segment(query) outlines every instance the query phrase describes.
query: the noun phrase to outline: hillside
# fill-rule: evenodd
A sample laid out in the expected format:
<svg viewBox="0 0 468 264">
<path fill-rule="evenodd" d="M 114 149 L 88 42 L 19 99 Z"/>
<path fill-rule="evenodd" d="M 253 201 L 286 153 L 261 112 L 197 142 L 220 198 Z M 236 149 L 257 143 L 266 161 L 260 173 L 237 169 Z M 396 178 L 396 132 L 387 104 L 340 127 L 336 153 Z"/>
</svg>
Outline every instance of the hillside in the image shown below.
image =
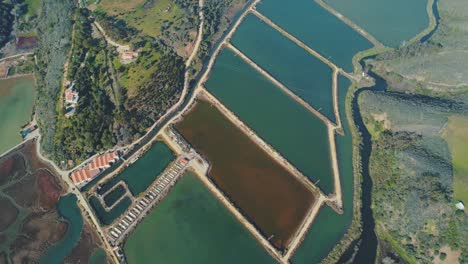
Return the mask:
<svg viewBox="0 0 468 264">
<path fill-rule="evenodd" d="M 129 143 L 145 134 L 148 128 L 179 100 L 184 83 L 185 61 L 192 52 L 198 29 L 198 1 L 188 0 L 164 1 L 135 1 L 131 3 L 117 0 L 105 0 L 80 8 L 65 4 L 58 4 L 55 10 L 49 10 L 50 3 L 46 0 L 40 19 L 39 32 L 42 24 L 49 23 L 50 30 L 57 34 L 47 34 L 39 38 L 39 82 L 40 90 L 37 109 L 43 140 L 42 147 L 55 161 L 65 167 L 76 164 L 94 154 L 117 145 L 121 146 Z M 205 4 L 206 12 L 206 25 L 210 26 L 205 33 L 201 49 L 190 72 L 190 79 L 195 78 L 215 41 L 227 28 L 230 21 L 241 8 L 243 1 L 209 1 Z M 56 11 L 71 14 L 65 17 L 55 18 Z M 50 43 L 60 43 L 59 47 Z"/>
</svg>

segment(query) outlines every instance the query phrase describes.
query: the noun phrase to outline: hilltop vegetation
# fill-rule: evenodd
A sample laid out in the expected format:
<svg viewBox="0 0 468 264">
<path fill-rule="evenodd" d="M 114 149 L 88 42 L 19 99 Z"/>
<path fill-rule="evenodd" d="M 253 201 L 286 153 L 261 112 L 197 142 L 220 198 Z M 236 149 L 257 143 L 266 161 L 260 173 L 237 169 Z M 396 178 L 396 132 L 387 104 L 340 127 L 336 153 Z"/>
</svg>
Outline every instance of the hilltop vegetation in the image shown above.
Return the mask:
<svg viewBox="0 0 468 264">
<path fill-rule="evenodd" d="M 405 261 L 412 263 L 428 263 L 439 257 L 444 246 L 448 246 L 453 254 L 461 254 L 460 263 L 468 262 L 466 249 L 468 245 L 466 240 L 468 236 L 467 215 L 455 209 L 453 196 L 454 184 L 454 174 L 450 149 L 443 136 L 448 120 L 454 116 L 468 116 L 468 107 L 463 104 L 439 99 L 401 94 L 365 91 L 359 98 L 359 104 L 366 126 L 374 134 L 370 170 L 373 181 L 373 211 L 376 222 L 376 231 L 380 238 L 390 244 Z"/>
<path fill-rule="evenodd" d="M 108 46 L 104 38 L 100 37 L 97 31 L 93 33 L 92 19 L 87 9 L 77 9 L 74 16 L 76 22 L 74 27 L 73 48 L 66 78 L 72 83 L 79 96 L 76 114 L 68 118 L 64 117 L 64 106 L 63 99 L 59 100 L 58 105 L 59 113 L 54 142 L 56 159 L 80 161 L 97 152 L 108 149 L 117 144 L 126 144 L 140 137 L 169 107 L 175 103 L 182 88 L 184 65 L 182 59 L 173 52 L 154 40 L 143 36 L 136 38 L 132 47 L 140 51 L 136 61 L 126 64 L 120 63 L 120 56 L 113 46 Z"/>
</svg>

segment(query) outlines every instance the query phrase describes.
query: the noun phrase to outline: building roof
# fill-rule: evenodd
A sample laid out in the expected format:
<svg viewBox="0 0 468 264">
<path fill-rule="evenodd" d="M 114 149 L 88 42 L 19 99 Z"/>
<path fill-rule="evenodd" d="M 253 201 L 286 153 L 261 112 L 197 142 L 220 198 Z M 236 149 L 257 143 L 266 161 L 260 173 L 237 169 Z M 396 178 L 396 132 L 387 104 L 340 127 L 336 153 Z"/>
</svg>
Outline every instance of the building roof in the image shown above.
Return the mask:
<svg viewBox="0 0 468 264">
<path fill-rule="evenodd" d="M 111 152 L 99 156 L 95 158 L 84 168 L 78 169 L 72 172 L 70 177 L 75 185 L 79 184 L 85 181 L 89 181 L 96 176 L 103 170 L 109 168 L 111 164 L 110 163 L 114 162 L 119 159 L 118 152 Z"/>
<path fill-rule="evenodd" d="M 113 162 L 115 162 L 119 157 L 117 152 L 111 152 L 99 156 L 95 158 L 90 162 L 89 167 L 91 169 L 100 169 L 110 167 L 110 163 Z"/>
<path fill-rule="evenodd" d="M 100 170 L 90 170 L 87 168 L 83 168 L 85 169 L 80 169 L 76 170 L 71 174 L 71 178 L 74 184 L 78 184 L 83 182 L 86 181 L 90 180 L 99 174 Z"/>
</svg>

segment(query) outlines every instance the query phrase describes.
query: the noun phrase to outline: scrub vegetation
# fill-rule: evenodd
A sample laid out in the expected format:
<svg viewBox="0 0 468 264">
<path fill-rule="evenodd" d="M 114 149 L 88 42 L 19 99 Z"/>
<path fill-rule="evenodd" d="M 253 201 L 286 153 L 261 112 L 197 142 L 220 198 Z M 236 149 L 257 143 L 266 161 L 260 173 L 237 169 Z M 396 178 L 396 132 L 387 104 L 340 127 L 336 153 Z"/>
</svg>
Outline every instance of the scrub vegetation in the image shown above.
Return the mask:
<svg viewBox="0 0 468 264">
<path fill-rule="evenodd" d="M 387 92 L 374 92 L 366 91 L 358 98 L 364 121 L 368 129 L 374 132 L 372 154 L 370 162 L 370 171 L 373 181 L 373 211 L 376 222 L 376 231 L 380 238 L 387 243 L 406 261 L 412 263 L 430 263 L 437 255 L 441 248 L 445 246 L 456 252 L 460 252 L 467 248 L 468 229 L 466 223 L 468 217 L 464 212 L 456 210 L 454 196 L 454 178 L 453 153 L 443 135 L 445 130 L 452 130 L 451 126 L 447 127 L 447 123 L 456 116 L 468 117 L 468 107 L 463 104 L 441 99 Z M 462 252 L 460 263 L 467 261 L 466 252 Z M 458 139 L 452 137 L 449 141 Z"/>
<path fill-rule="evenodd" d="M 380 240 L 379 247 L 381 261 L 392 259 L 392 252 L 404 261 L 411 263 L 421 263 L 438 262 L 446 258 L 454 263 L 464 263 L 468 262 L 467 247 L 468 228 L 466 212 L 456 209 L 455 204 L 461 201 L 466 204 L 467 177 L 466 168 L 466 130 L 468 115 L 468 81 L 466 71 L 466 59 L 468 18 L 466 16 L 467 7 L 463 0 L 439 0 L 434 14 L 438 20 L 435 30 L 413 43 L 379 55 L 372 59 L 366 60 L 367 67 L 384 78 L 388 84 L 388 92 L 363 92 L 359 99 L 360 109 L 366 126 L 372 135 L 373 141 L 370 170 L 373 181 L 373 210 L 376 221 L 377 234 Z"/>
</svg>

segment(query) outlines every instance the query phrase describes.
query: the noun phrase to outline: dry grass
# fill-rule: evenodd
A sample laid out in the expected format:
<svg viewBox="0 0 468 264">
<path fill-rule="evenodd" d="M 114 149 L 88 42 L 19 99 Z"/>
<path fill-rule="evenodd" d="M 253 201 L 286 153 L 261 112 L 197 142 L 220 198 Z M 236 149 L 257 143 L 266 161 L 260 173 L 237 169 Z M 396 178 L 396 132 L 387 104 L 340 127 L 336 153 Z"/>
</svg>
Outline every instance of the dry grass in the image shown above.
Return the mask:
<svg viewBox="0 0 468 264">
<path fill-rule="evenodd" d="M 468 203 L 468 182 L 468 117 L 464 116 L 460 116 L 451 116 L 447 126 L 443 133 L 443 137 L 447 140 L 452 156 L 452 162 L 454 170 L 454 199 L 463 201 L 466 206 Z"/>
<path fill-rule="evenodd" d="M 102 0 L 99 4 L 100 7 L 104 9 L 111 15 L 115 15 L 123 13 L 125 13 L 134 9 L 145 2 L 144 0 Z"/>
</svg>

